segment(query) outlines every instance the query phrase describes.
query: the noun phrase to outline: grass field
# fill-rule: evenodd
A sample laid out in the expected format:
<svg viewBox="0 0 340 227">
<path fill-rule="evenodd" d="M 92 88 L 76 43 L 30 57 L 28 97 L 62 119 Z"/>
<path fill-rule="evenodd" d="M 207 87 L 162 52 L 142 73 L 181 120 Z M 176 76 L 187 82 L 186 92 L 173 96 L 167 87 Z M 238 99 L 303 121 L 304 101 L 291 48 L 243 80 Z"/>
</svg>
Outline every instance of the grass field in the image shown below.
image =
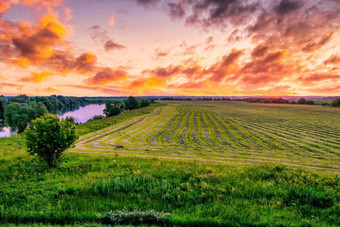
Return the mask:
<svg viewBox="0 0 340 227">
<path fill-rule="evenodd" d="M 24 139 L 20 136 L 0 139 L 0 182 L 0 224 L 16 223 L 84 224 L 93 225 L 107 222 L 102 216 L 111 211 L 151 211 L 169 213 L 168 217 L 150 223 L 155 224 L 191 225 L 270 226 L 339 226 L 340 206 L 339 179 L 340 155 L 340 109 L 319 106 L 264 104 L 253 104 L 241 102 L 207 101 L 167 102 L 124 113 L 116 117 L 90 122 L 77 126 L 81 136 L 76 146 L 67 153 L 61 166 L 56 169 L 49 169 L 36 158 L 29 157 L 24 151 Z M 122 218 L 120 224 L 137 223 L 132 215 Z"/>
<path fill-rule="evenodd" d="M 171 103 L 156 109 L 150 114 L 141 116 L 89 134 L 81 137 L 74 152 L 107 153 L 179 159 L 201 160 L 209 162 L 244 164 L 261 163 L 277 163 L 292 166 L 338 172 L 340 167 L 340 123 L 338 119 L 340 115 L 339 109 L 316 106 L 297 106 L 270 104 L 252 104 L 240 102 L 197 102 L 187 102 Z"/>
</svg>

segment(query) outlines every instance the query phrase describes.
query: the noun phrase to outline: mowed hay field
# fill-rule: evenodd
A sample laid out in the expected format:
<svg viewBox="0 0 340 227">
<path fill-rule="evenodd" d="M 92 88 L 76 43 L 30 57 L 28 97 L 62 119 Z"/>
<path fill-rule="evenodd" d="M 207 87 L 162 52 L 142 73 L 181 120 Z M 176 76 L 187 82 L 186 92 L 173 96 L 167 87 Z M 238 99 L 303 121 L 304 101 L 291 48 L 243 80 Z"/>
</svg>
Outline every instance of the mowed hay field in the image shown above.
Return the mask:
<svg viewBox="0 0 340 227">
<path fill-rule="evenodd" d="M 255 104 L 240 102 L 210 101 L 163 101 L 149 107 L 127 112 L 114 117 L 88 122 L 76 127 L 81 136 L 76 145 L 65 154 L 63 162 L 58 168 L 50 169 L 37 159 L 26 154 L 24 136 L 0 138 L 0 225 L 17 224 L 62 224 L 95 226 L 109 224 L 137 224 L 198 226 L 340 226 L 340 218 L 339 156 L 340 152 L 340 109 L 318 106 Z M 115 212 L 122 211 L 139 213 L 153 210 L 170 214 L 161 218 L 142 222 L 144 216 L 129 215 L 120 217 L 119 221 L 102 217 L 111 210 Z"/>
<path fill-rule="evenodd" d="M 339 172 L 340 166 L 340 109 L 317 106 L 264 104 L 253 104 L 242 102 L 203 101 L 179 102 L 170 102 L 166 105 L 155 109 L 150 114 L 137 117 L 113 126 L 81 137 L 74 152 L 110 153 L 115 154 L 134 155 L 152 157 L 160 157 L 168 159 L 186 159 L 210 162 L 231 163 L 245 165 L 257 163 L 277 163 L 291 166 L 335 172 Z"/>
</svg>

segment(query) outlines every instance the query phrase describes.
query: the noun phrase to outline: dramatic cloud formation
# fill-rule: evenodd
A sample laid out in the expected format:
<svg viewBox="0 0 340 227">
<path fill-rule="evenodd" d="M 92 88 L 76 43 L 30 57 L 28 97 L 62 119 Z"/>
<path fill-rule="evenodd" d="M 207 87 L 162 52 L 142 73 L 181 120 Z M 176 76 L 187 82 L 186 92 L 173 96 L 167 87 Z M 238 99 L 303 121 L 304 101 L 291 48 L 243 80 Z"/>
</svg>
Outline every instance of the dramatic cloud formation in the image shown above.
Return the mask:
<svg viewBox="0 0 340 227">
<path fill-rule="evenodd" d="M 75 7 L 75 1 L 63 0 L 50 1 L 36 0 L 0 0 L 0 44 L 1 92 L 8 94 L 25 92 L 31 94 L 64 93 L 75 95 L 93 94 L 108 95 L 124 95 L 128 94 L 141 95 L 237 95 L 340 95 L 340 89 L 337 85 L 340 81 L 340 2 L 335 0 L 167 0 L 97 1 L 92 2 L 84 1 Z"/>
</svg>

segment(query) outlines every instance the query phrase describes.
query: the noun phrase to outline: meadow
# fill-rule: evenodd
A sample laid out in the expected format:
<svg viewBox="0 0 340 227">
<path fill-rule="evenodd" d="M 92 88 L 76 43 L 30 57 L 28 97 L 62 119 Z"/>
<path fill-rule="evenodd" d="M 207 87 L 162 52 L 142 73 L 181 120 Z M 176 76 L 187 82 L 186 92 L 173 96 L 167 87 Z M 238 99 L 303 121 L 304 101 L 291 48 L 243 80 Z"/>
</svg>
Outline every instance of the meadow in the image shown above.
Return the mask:
<svg viewBox="0 0 340 227">
<path fill-rule="evenodd" d="M 140 224 L 140 217 L 144 218 L 144 224 L 165 225 L 185 225 L 196 226 L 205 225 L 238 226 L 340 226 L 340 203 L 339 176 L 340 158 L 340 109 L 329 107 L 218 101 L 166 101 L 144 108 L 127 112 L 117 116 L 88 122 L 78 126 L 78 131 L 81 136 L 76 145 L 65 154 L 64 161 L 59 168 L 49 169 L 37 159 L 26 154 L 24 140 L 21 135 L 9 138 L 0 138 L 0 183 L 0 223 L 5 224 L 11 223 L 74 224 L 100 225 L 105 224 Z M 117 221 L 110 217 L 115 216 L 109 211 L 127 214 Z M 146 218 L 145 212 L 154 217 L 159 216 L 158 220 Z"/>
</svg>

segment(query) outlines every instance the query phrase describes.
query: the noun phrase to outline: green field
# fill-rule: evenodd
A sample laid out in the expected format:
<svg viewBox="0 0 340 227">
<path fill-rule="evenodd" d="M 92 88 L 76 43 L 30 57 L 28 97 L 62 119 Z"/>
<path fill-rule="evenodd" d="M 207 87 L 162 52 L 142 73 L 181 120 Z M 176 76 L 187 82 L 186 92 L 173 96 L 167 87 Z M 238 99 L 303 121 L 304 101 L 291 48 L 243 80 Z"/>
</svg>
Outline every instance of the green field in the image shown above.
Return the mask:
<svg viewBox="0 0 340 227">
<path fill-rule="evenodd" d="M 36 158 L 29 157 L 24 151 L 24 139 L 20 136 L 0 139 L 1 152 L 0 157 L 0 181 L 3 182 L 0 188 L 0 223 L 99 224 L 104 220 L 99 217 L 111 211 L 151 211 L 170 213 L 169 217 L 153 224 L 195 225 L 266 226 L 340 226 L 340 204 L 339 175 L 340 169 L 340 109 L 320 106 L 265 104 L 254 104 L 242 102 L 210 101 L 169 101 L 124 113 L 118 116 L 86 123 L 77 127 L 81 135 L 75 147 L 68 151 L 61 166 L 56 169 L 49 169 Z M 120 224 L 135 223 L 131 217 L 126 217 Z"/>
</svg>

